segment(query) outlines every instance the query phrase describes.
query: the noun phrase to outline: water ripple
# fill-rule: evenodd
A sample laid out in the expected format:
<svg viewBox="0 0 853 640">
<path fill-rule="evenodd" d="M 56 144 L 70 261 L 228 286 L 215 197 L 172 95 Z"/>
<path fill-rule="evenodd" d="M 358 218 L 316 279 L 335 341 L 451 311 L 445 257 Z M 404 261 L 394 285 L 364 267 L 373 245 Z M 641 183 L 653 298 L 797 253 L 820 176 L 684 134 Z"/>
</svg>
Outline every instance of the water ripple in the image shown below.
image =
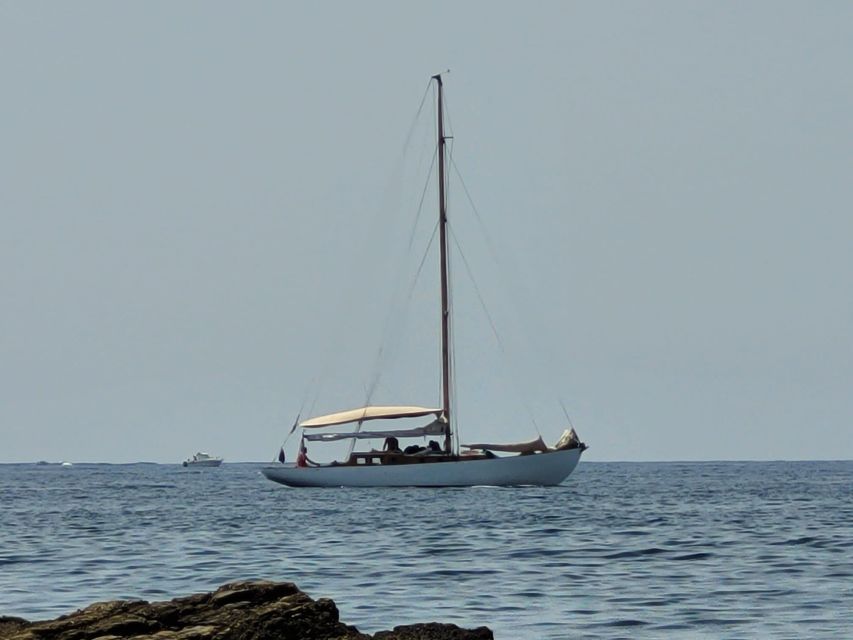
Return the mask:
<svg viewBox="0 0 853 640">
<path fill-rule="evenodd" d="M 853 596 L 853 481 L 853 462 L 775 463 L 581 464 L 567 485 L 556 488 L 397 490 L 289 490 L 263 480 L 256 465 L 227 465 L 201 474 L 166 465 L 76 465 L 71 469 L 30 465 L 0 465 L 0 613 L 35 619 L 57 616 L 94 601 L 119 597 L 162 599 L 213 588 L 229 580 L 252 578 L 293 580 L 314 597 L 330 596 L 339 603 L 342 619 L 369 632 L 394 624 L 440 619 L 466 626 L 490 625 L 498 638 L 681 638 L 688 637 L 835 638 L 850 635 L 844 615 Z"/>
</svg>

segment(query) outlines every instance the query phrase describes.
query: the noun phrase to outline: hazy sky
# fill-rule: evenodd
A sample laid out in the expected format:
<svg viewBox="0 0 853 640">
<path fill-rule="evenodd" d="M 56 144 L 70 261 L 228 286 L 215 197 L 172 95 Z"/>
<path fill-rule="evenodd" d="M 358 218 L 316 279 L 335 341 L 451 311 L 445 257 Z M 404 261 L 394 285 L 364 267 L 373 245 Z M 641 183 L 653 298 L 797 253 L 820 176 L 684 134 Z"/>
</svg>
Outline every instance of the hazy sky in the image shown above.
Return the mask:
<svg viewBox="0 0 853 640">
<path fill-rule="evenodd" d="M 450 194 L 452 228 L 504 343 L 498 350 L 460 257 L 454 256 L 459 417 L 465 437 L 517 440 L 535 436 L 531 418 L 551 442 L 565 428 L 561 399 L 595 460 L 853 458 L 853 4 L 846 2 L 303 2 L 0 2 L 0 461 L 179 461 L 200 448 L 236 460 L 270 460 L 299 409 L 340 410 L 364 401 L 383 334 L 393 344 L 375 402 L 437 403 L 434 261 L 427 261 L 409 307 L 400 304 L 435 223 L 430 190 L 411 250 L 407 244 L 421 186 L 404 167 L 423 165 L 433 111 L 428 99 L 408 146 L 404 144 L 431 74 L 444 70 L 455 159 L 483 225 L 456 182 Z"/>
</svg>

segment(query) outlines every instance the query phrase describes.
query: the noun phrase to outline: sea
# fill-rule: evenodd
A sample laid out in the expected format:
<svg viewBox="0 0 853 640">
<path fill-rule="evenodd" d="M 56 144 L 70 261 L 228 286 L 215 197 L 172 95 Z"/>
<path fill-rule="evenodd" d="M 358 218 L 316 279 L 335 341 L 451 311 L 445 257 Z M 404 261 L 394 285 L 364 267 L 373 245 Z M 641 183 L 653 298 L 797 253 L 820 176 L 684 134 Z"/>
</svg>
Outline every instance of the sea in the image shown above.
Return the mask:
<svg viewBox="0 0 853 640">
<path fill-rule="evenodd" d="M 548 488 L 380 489 L 293 489 L 274 484 L 259 474 L 261 464 L 242 463 L 201 470 L 161 464 L 0 465 L 0 613 L 38 621 L 69 613 L 93 602 L 119 598 L 161 600 L 212 590 L 226 582 L 247 579 L 292 581 L 313 598 L 330 597 L 337 603 L 343 621 L 369 633 L 401 624 L 432 621 L 451 622 L 466 627 L 489 626 L 500 639 L 731 638 L 853 638 L 853 462 L 742 462 L 608 463 L 583 461 L 563 486 Z"/>
</svg>

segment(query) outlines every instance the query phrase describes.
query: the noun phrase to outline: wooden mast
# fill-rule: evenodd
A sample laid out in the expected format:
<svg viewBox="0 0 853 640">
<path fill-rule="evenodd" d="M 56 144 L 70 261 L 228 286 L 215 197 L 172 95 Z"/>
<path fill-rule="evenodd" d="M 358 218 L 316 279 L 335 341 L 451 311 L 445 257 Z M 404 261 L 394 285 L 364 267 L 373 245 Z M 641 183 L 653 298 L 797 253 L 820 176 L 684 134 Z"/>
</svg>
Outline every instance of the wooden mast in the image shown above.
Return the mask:
<svg viewBox="0 0 853 640">
<path fill-rule="evenodd" d="M 445 436 L 444 449 L 446 453 L 452 453 L 451 426 L 451 390 L 450 341 L 450 322 L 448 280 L 447 221 L 445 182 L 445 147 L 446 141 L 444 133 L 443 104 L 443 85 L 440 73 L 432 77 L 437 83 L 438 163 L 439 209 L 439 230 L 441 273 L 441 318 L 442 340 L 442 375 L 443 409 L 445 421 Z"/>
</svg>

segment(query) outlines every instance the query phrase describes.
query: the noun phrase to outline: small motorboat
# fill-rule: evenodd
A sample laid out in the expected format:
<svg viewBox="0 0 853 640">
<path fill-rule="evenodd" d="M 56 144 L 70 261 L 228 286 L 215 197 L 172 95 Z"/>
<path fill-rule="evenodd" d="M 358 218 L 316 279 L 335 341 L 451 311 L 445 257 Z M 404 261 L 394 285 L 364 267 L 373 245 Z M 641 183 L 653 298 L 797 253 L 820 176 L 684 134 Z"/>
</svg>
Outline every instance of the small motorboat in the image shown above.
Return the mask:
<svg viewBox="0 0 853 640">
<path fill-rule="evenodd" d="M 182 463 L 184 467 L 217 467 L 221 465 L 224 459 L 220 457 L 216 457 L 204 452 L 198 452 Z"/>
</svg>

